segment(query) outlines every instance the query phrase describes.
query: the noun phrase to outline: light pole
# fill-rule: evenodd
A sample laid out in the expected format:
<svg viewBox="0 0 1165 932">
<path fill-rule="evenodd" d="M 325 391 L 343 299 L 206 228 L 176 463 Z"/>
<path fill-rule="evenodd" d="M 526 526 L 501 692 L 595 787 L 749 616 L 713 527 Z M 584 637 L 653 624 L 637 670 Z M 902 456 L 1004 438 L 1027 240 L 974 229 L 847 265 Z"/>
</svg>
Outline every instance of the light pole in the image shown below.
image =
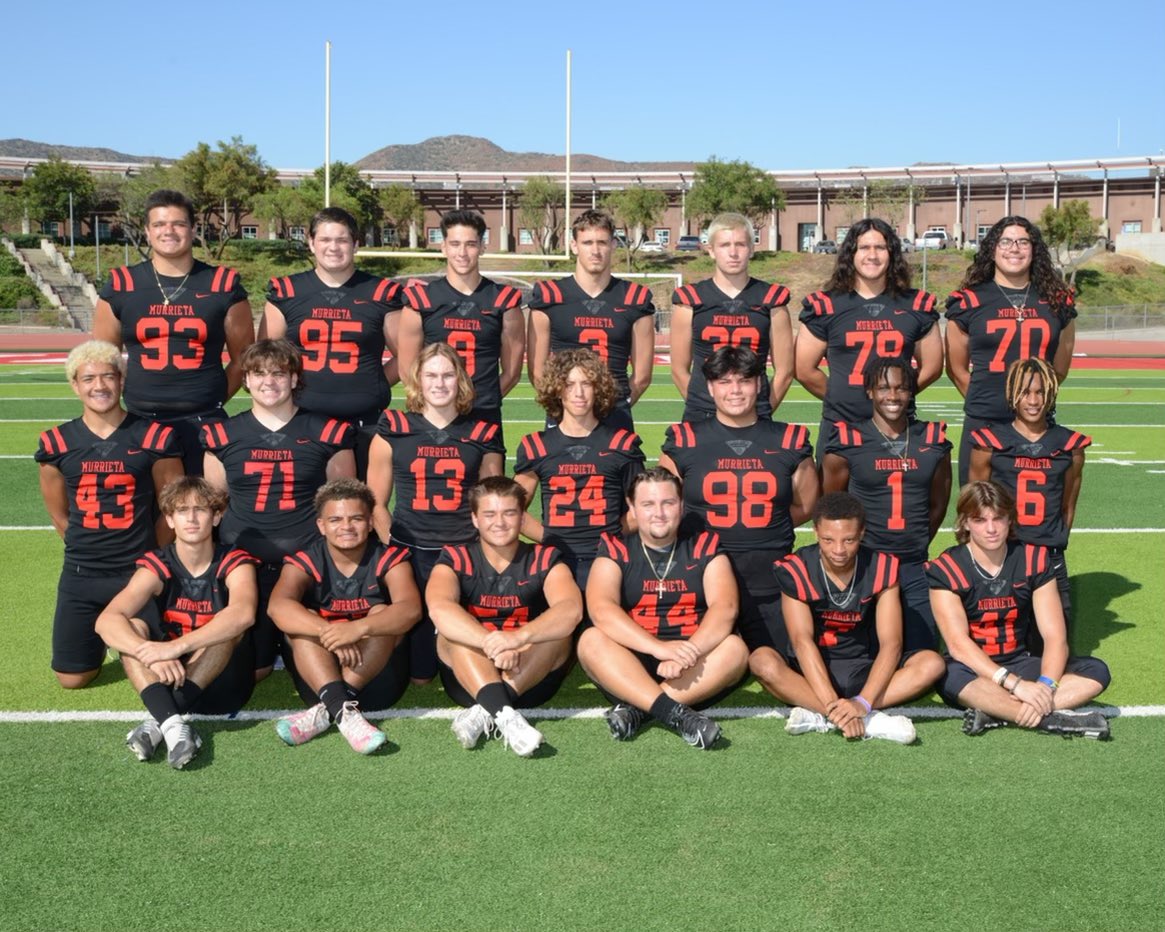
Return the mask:
<svg viewBox="0 0 1165 932">
<path fill-rule="evenodd" d="M 93 227 L 95 247 L 96 280 L 100 285 L 101 279 L 100 239 L 99 216 L 95 211 Z"/>
<path fill-rule="evenodd" d="M 69 192 L 69 257 L 72 261 L 75 257 L 74 234 L 74 209 L 73 194 L 71 190 Z"/>
</svg>

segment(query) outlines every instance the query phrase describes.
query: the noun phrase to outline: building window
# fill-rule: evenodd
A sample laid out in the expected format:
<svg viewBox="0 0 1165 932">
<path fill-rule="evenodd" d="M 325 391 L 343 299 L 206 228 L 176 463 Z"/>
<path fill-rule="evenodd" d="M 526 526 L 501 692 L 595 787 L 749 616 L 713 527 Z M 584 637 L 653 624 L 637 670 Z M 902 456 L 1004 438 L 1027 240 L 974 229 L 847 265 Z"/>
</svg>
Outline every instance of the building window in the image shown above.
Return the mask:
<svg viewBox="0 0 1165 932">
<path fill-rule="evenodd" d="M 384 225 L 381 230 L 381 241 L 383 245 L 390 246 L 394 246 L 399 245 L 399 238 L 396 227 L 392 225 Z"/>
<path fill-rule="evenodd" d="M 654 233 L 655 241 L 666 247 L 670 242 L 670 229 L 666 228 L 655 228 Z"/>
<path fill-rule="evenodd" d="M 306 242 L 306 229 L 302 226 L 293 226 L 289 228 L 289 233 L 290 239 L 301 242 Z"/>
<path fill-rule="evenodd" d="M 254 225 L 244 225 L 241 229 L 241 235 L 243 240 L 253 240 L 258 238 L 258 227 Z"/>
<path fill-rule="evenodd" d="M 627 240 L 627 233 L 626 228 L 616 228 L 615 233 L 616 239 L 622 238 L 623 240 Z"/>
<path fill-rule="evenodd" d="M 534 245 L 534 239 L 532 231 L 524 228 L 520 228 L 518 237 L 519 245 Z"/>
<path fill-rule="evenodd" d="M 1121 227 L 1121 233 L 1136 233 L 1138 234 L 1142 232 L 1142 223 L 1139 219 L 1134 221 L 1123 221 Z"/>
<path fill-rule="evenodd" d="M 487 247 L 490 243 L 490 232 L 489 228 L 487 228 L 482 238 L 482 245 Z"/>
<path fill-rule="evenodd" d="M 432 227 L 427 229 L 427 240 L 430 245 L 440 245 L 443 241 L 443 236 L 440 227 Z"/>
<path fill-rule="evenodd" d="M 759 227 L 754 227 L 753 238 L 753 244 L 758 245 L 761 240 L 760 231 Z M 704 236 L 704 240 L 706 243 L 706 233 Z"/>
<path fill-rule="evenodd" d="M 991 229 L 991 225 L 981 224 L 977 228 L 977 241 L 981 243 Z"/>
</svg>

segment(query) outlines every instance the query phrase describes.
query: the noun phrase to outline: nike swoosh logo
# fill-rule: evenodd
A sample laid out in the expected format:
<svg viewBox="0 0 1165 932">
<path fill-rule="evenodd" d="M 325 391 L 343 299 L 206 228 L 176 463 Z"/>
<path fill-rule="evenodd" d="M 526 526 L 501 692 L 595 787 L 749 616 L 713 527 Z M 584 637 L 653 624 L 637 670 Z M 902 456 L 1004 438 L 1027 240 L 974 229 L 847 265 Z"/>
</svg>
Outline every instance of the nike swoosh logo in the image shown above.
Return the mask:
<svg viewBox="0 0 1165 932">
<path fill-rule="evenodd" d="M 611 455 L 612 455 L 612 451 L 600 451 L 598 455 L 601 457 L 605 457 Z"/>
<path fill-rule="evenodd" d="M 530 581 L 531 580 L 520 580 L 517 584 L 519 587 L 527 585 Z"/>
<path fill-rule="evenodd" d="M 195 294 L 196 298 L 202 299 L 207 298 L 212 296 L 212 293 L 200 293 L 196 292 Z"/>
<path fill-rule="evenodd" d="M 144 452 L 144 450 L 139 448 L 140 449 L 127 449 L 127 455 L 131 456 L 140 454 Z"/>
<path fill-rule="evenodd" d="M 311 438 L 297 438 L 296 442 L 300 444 L 307 444 L 311 442 Z"/>
<path fill-rule="evenodd" d="M 894 309 L 893 313 L 896 315 L 900 315 L 908 312 L 906 310 L 898 309 Z"/>
<path fill-rule="evenodd" d="M 929 451 L 933 448 L 929 446 L 923 446 L 919 448 L 919 453 L 924 453 Z"/>
<path fill-rule="evenodd" d="M 367 304 L 371 302 L 361 299 L 354 299 L 353 304 L 356 305 Z"/>
<path fill-rule="evenodd" d="M 768 455 L 773 455 L 777 454 L 781 452 L 780 450 L 772 450 L 764 449 L 764 453 Z"/>
<path fill-rule="evenodd" d="M 699 563 L 694 563 L 686 566 L 686 570 L 690 572 L 698 567 Z"/>
</svg>

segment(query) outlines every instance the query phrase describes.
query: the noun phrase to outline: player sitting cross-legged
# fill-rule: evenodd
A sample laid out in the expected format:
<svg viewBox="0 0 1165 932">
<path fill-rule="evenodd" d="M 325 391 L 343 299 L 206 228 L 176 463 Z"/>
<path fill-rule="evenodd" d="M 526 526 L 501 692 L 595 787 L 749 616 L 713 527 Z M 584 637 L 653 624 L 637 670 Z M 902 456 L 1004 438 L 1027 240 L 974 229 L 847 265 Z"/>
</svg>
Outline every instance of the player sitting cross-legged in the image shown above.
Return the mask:
<svg viewBox="0 0 1165 932">
<path fill-rule="evenodd" d="M 592 680 L 617 703 L 606 715 L 612 736 L 620 741 L 632 738 L 649 715 L 696 747 L 709 750 L 722 733 L 718 724 L 694 708 L 711 706 L 739 684 L 747 669 L 748 649 L 739 636 L 732 633 L 738 603 L 736 582 L 727 557 L 718 552 L 718 535 L 708 530 L 680 538 L 678 533 L 683 505 L 681 481 L 671 472 L 658 466 L 634 477 L 629 494 L 630 513 L 639 531 L 619 537 L 605 533 L 587 584 L 586 602 L 595 626 L 584 631 L 578 643 L 579 660 Z"/>
<path fill-rule="evenodd" d="M 144 554 L 132 579 L 97 619 L 96 630 L 108 646 L 119 651 L 126 674 L 150 715 L 127 735 L 127 743 L 141 761 L 148 761 L 164 741 L 170 766 L 180 770 L 195 757 L 202 741 L 182 716 L 190 712 L 217 714 L 235 712 L 247 702 L 254 686 L 252 644 L 243 634 L 254 622 L 257 602 L 256 559 L 244 551 L 225 545 L 216 546 L 212 535 L 225 510 L 227 496 L 202 478 L 182 477 L 168 484 L 159 495 L 160 510 L 177 539 L 170 546 Z"/>
<path fill-rule="evenodd" d="M 945 702 L 965 708 L 964 731 L 971 736 L 1007 723 L 1048 733 L 1104 739 L 1109 736 L 1108 722 L 1099 711 L 1073 711 L 1104 691 L 1111 679 L 1107 665 L 1096 657 L 1070 657 L 1065 622 L 1056 584 L 1055 570 L 1047 547 L 1015 541 L 1016 506 L 1008 491 L 994 482 L 975 481 L 962 488 L 957 504 L 956 539 L 960 542 L 927 565 L 933 610 L 949 654 L 946 674 L 938 688 Z M 1028 632 L 1034 624 L 1045 644 L 1041 656 L 1028 652 Z"/>
<path fill-rule="evenodd" d="M 334 721 L 353 749 L 366 755 L 385 744 L 386 736 L 364 718 L 360 708 L 387 709 L 399 699 L 407 685 L 405 652 L 396 648 L 421 616 L 421 601 L 413 576 L 408 549 L 397 545 L 384 546 L 370 536 L 375 499 L 368 487 L 356 479 L 331 480 L 316 493 L 315 506 L 321 540 L 287 558 L 270 600 L 269 614 L 291 645 L 289 669 L 308 708 L 277 721 L 276 732 L 289 745 L 300 745 L 325 732 Z"/>
<path fill-rule="evenodd" d="M 582 596 L 558 550 L 552 546 L 519 542 L 519 531 L 526 506 L 524 489 L 510 478 L 498 476 L 486 478 L 470 489 L 469 502 L 479 540 L 469 544 L 447 546 L 433 569 L 426 591 L 426 602 L 437 629 L 437 652 L 442 682 L 448 695 L 465 708 L 454 717 L 452 728 L 463 748 L 473 748 L 482 736 L 495 732 L 511 750 L 523 757 L 532 755 L 544 738 L 516 709 L 539 706 L 555 695 L 572 665 L 572 633 L 582 617 Z"/>
<path fill-rule="evenodd" d="M 860 502 L 848 493 L 836 492 L 823 495 L 814 506 L 813 525 L 817 543 L 803 548 L 775 564 L 774 571 L 782 589 L 782 610 L 792 651 L 783 657 L 770 648 L 760 648 L 752 659 L 753 672 L 770 693 L 793 706 L 785 728 L 790 734 L 839 730 L 846 738 L 881 738 L 908 745 L 917 737 L 910 719 L 880 711 L 926 693 L 943 672 L 942 657 L 928 648 L 903 655 L 902 609 L 898 581 L 898 557 L 862 547 L 866 516 Z"/>
</svg>

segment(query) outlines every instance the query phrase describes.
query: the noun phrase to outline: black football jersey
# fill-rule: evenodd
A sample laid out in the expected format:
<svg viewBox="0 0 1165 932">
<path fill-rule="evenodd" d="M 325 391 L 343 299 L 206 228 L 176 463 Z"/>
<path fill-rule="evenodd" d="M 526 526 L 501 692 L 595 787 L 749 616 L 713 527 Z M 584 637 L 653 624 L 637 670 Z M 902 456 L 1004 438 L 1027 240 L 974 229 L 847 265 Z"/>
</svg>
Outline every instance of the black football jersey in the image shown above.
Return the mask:
<svg viewBox="0 0 1165 932">
<path fill-rule="evenodd" d="M 592 349 L 608 366 L 616 385 L 619 400 L 627 400 L 630 395 L 628 372 L 631 357 L 633 324 L 641 318 L 655 314 L 652 292 L 642 285 L 613 278 L 599 297 L 591 298 L 571 276 L 560 280 L 539 281 L 534 284 L 528 303 L 530 310 L 546 312 L 550 327 L 550 353 L 555 353 L 574 348 Z"/>
<path fill-rule="evenodd" d="M 687 639 L 695 633 L 708 608 L 704 584 L 704 571 L 719 551 L 719 539 L 715 533 L 704 531 L 693 536 L 677 538 L 674 551 L 646 548 L 637 532 L 621 536 L 603 533 L 597 555 L 613 560 L 622 572 L 620 603 L 636 623 L 660 640 Z"/>
<path fill-rule="evenodd" d="M 355 430 L 347 422 L 299 409 L 286 425 L 272 432 L 248 410 L 223 421 L 203 424 L 201 436 L 203 448 L 217 457 L 225 469 L 230 499 L 220 527 L 220 538 L 253 554 L 268 563 L 278 563 L 283 556 L 305 546 L 318 536 L 313 505 L 315 493 L 327 480 L 327 462 L 340 450 L 355 449 Z"/>
<path fill-rule="evenodd" d="M 323 282 L 313 269 L 295 275 L 271 278 L 266 299 L 284 315 L 287 339 L 302 351 L 304 388 L 297 401 L 304 409 L 342 419 L 355 419 L 388 407 L 392 393 L 383 370 L 385 317 L 400 310 L 400 284 L 356 270 L 342 286 L 334 287 Z"/>
<path fill-rule="evenodd" d="M 337 569 L 324 538 L 320 537 L 307 547 L 283 558 L 284 564 L 295 566 L 309 577 L 310 585 L 303 599 L 303 605 L 329 623 L 345 622 L 365 618 L 373 606 L 392 604 L 385 578 L 392 568 L 406 561 L 411 561 L 411 553 L 407 547 L 396 545 L 384 546 L 373 539 L 369 540 L 359 565 L 349 576 Z"/>
<path fill-rule="evenodd" d="M 175 640 L 206 624 L 228 605 L 229 593 L 226 584 L 227 576 L 241 565 L 255 565 L 259 561 L 245 551 L 222 544 L 217 545 L 209 567 L 201 574 L 194 577 L 177 556 L 174 543 L 164 548 L 148 552 L 138 559 L 137 566 L 153 572 L 163 584 L 162 592 L 155 599 L 164 640 Z"/>
<path fill-rule="evenodd" d="M 79 418 L 41 432 L 35 462 L 55 466 L 65 479 L 69 505 L 69 516 L 65 536 L 65 562 L 90 570 L 113 573 L 131 569 L 137 557 L 155 545 L 154 505 L 155 493 L 152 470 L 156 460 L 180 456 L 173 429 L 129 414 L 107 439 L 99 437 Z"/>
<path fill-rule="evenodd" d="M 813 618 L 815 642 L 824 658 L 857 659 L 871 657 L 877 652 L 876 609 L 877 597 L 884 591 L 898 585 L 899 562 L 897 557 L 861 546 L 858 550 L 853 577 L 849 585 L 840 590 L 827 578 L 821 562 L 819 545 L 813 544 L 802 548 L 775 563 L 773 569 L 782 593 L 809 606 Z"/>
<path fill-rule="evenodd" d="M 1033 592 L 1056 577 L 1047 547 L 1013 541 L 1008 544 L 1007 554 L 998 576 L 989 579 L 972 560 L 968 544 L 949 548 L 926 566 L 929 588 L 954 592 L 961 600 L 968 620 L 971 639 L 997 664 L 1003 665 L 1025 650 L 1029 631 L 1035 623 L 1032 605 Z"/>
<path fill-rule="evenodd" d="M 872 417 L 872 403 L 865 393 L 863 385 L 866 368 L 876 358 L 913 357 L 915 346 L 937 324 L 936 298 L 928 292 L 911 289 L 899 295 L 883 294 L 866 299 L 855 293 L 815 292 L 804 299 L 800 320 L 810 333 L 825 343 L 828 372 L 826 395 L 823 401 L 823 420 L 831 423 L 840 420 L 856 423 Z"/>
<path fill-rule="evenodd" d="M 683 305 L 692 308 L 692 359 L 691 376 L 683 416 L 685 420 L 696 420 L 714 415 L 715 411 L 701 367 L 711 353 L 722 346 L 745 346 L 767 361 L 771 352 L 771 317 L 774 309 L 787 306 L 791 297 L 788 288 L 778 283 L 770 283 L 751 278 L 736 297 L 729 297 L 710 279 L 681 287 L 673 293 L 673 305 Z M 756 406 L 760 415 L 767 418 L 772 414 L 769 380 L 766 372 Z"/>
<path fill-rule="evenodd" d="M 910 563 L 925 562 L 930 541 L 929 528 L 930 489 L 936 470 L 952 449 L 944 422 L 911 421 L 904 434 L 891 441 L 882 435 L 871 420 L 855 425 L 840 422 L 824 449 L 824 453 L 834 453 L 847 461 L 850 473 L 848 491 L 861 502 L 866 512 L 865 545 L 874 550 L 891 553 Z"/>
<path fill-rule="evenodd" d="M 421 316 L 424 344 L 447 343 L 458 353 L 473 383 L 475 391 L 475 407 L 479 409 L 495 409 L 501 406 L 500 364 L 504 316 L 508 311 L 521 307 L 521 290 L 509 285 L 500 285 L 484 277 L 471 295 L 464 294 L 453 287 L 445 277 L 428 283 L 416 281 L 410 282 L 404 291 L 404 302 Z"/>
<path fill-rule="evenodd" d="M 167 417 L 211 411 L 226 401 L 227 383 L 222 357 L 225 344 L 225 318 L 230 307 L 248 297 L 236 269 L 212 266 L 196 260 L 190 274 L 183 279 L 155 275 L 151 261 L 113 269 L 99 296 L 108 303 L 120 325 L 128 363 L 124 392 L 126 407 L 133 413 Z"/>
<path fill-rule="evenodd" d="M 1065 295 L 1066 307 L 1062 312 L 1054 311 L 1048 301 L 1033 293 L 1002 287 L 994 281 L 953 293 L 946 302 L 946 321 L 958 327 L 967 335 L 970 361 L 972 371 L 964 403 L 965 415 L 975 419 L 1003 422 L 1012 420 L 1013 416 L 1005 397 L 1006 371 L 1016 359 L 1039 357 L 1051 363 L 1057 352 L 1062 331 L 1077 314 L 1072 297 Z"/>
<path fill-rule="evenodd" d="M 712 529 L 720 535 L 722 549 L 731 554 L 761 549 L 790 550 L 793 544 L 794 531 L 789 512 L 793 499 L 792 476 L 802 461 L 812 456 L 808 430 L 803 426 L 762 419 L 745 428 L 728 427 L 714 417 L 703 421 L 674 424 L 667 429 L 663 450 L 675 464 L 684 483 L 685 527 Z"/>
<path fill-rule="evenodd" d="M 1062 549 L 1068 546 L 1069 530 L 1062 511 L 1065 477 L 1071 466 L 1074 452 L 1090 446 L 1092 441 L 1090 437 L 1061 426 L 1052 426 L 1036 441 L 1029 440 L 1007 422 L 972 431 L 972 445 L 991 452 L 991 478 L 1008 490 L 1016 501 L 1017 513 L 1016 537 L 1024 542 Z"/>
<path fill-rule="evenodd" d="M 457 576 L 460 589 L 460 605 L 488 631 L 512 630 L 526 624 L 546 611 L 547 604 L 544 590 L 547 574 L 563 560 L 558 550 L 553 546 L 520 542 L 513 561 L 502 571 L 496 571 L 483 554 L 480 543 L 446 546 L 436 564 L 450 567 Z"/>
<path fill-rule="evenodd" d="M 515 474 L 534 473 L 540 482 L 543 527 L 548 535 L 569 554 L 581 559 L 594 557 L 601 533 L 618 534 L 626 507 L 626 497 L 631 480 L 646 467 L 640 437 L 633 432 L 601 423 L 586 437 L 572 437 L 555 428 L 524 436 L 519 445 L 514 469 Z"/>
<path fill-rule="evenodd" d="M 386 409 L 377 424 L 377 434 L 392 446 L 392 468 L 395 499 L 391 530 L 393 539 L 412 545 L 435 549 L 450 543 L 467 543 L 476 537 L 470 514 L 467 490 L 478 482 L 484 457 L 491 453 L 503 453 L 500 426 L 466 416 L 459 417 L 444 428 L 438 428 L 420 414 Z"/>
</svg>

